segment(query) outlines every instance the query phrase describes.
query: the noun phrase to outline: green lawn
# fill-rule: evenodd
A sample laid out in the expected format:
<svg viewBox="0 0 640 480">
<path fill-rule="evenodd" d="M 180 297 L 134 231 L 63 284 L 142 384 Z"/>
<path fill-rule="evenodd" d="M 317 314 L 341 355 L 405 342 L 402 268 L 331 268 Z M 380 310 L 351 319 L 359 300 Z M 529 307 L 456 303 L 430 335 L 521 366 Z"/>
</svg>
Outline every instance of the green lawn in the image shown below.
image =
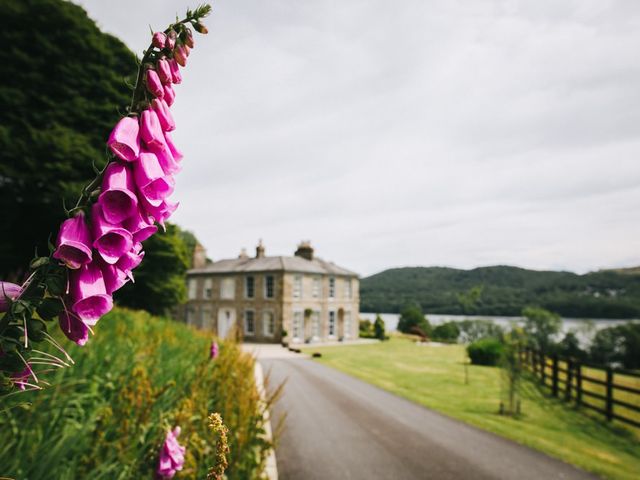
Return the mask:
<svg viewBox="0 0 640 480">
<path fill-rule="evenodd" d="M 468 366 L 469 384 L 465 384 L 465 348 L 459 345 L 437 346 L 421 346 L 402 338 L 393 338 L 380 344 L 316 348 L 311 349 L 322 353 L 321 362 L 423 405 L 476 426 L 522 443 L 607 478 L 636 480 L 640 471 L 640 435 L 628 429 L 608 423 L 546 396 L 533 383 L 524 382 L 522 396 L 522 415 L 517 419 L 498 415 L 502 384 L 500 368 Z"/>
</svg>

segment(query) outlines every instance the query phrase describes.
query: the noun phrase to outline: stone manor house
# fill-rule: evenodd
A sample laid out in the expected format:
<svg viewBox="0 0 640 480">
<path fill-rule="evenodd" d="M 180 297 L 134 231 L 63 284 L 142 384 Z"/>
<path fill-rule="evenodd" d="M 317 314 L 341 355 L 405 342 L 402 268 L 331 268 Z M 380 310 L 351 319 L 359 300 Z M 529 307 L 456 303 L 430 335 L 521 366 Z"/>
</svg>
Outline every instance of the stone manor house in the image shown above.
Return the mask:
<svg viewBox="0 0 640 480">
<path fill-rule="evenodd" d="M 281 342 L 283 330 L 288 334 L 286 340 L 292 343 L 354 339 L 358 337 L 359 291 L 359 279 L 356 273 L 316 257 L 310 242 L 301 242 L 293 256 L 266 256 L 264 247 L 260 241 L 253 258 L 243 250 L 238 258 L 228 259 L 207 263 L 206 251 L 198 244 L 194 253 L 194 268 L 187 272 L 188 301 L 184 310 L 185 322 L 214 332 L 221 337 L 226 337 L 230 332 L 237 332 L 245 341 L 262 342 Z"/>
</svg>

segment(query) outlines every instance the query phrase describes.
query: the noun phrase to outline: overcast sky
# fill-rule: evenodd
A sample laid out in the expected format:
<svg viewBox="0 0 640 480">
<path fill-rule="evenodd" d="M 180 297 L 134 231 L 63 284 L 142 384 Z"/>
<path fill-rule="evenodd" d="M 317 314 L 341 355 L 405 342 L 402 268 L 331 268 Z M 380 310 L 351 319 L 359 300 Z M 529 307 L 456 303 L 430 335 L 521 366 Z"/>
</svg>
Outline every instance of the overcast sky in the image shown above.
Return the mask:
<svg viewBox="0 0 640 480">
<path fill-rule="evenodd" d="M 178 127 L 173 137 L 187 154 L 174 197 L 182 203 L 172 220 L 195 233 L 214 260 L 237 256 L 242 246 L 252 250 L 261 237 L 269 254 L 292 254 L 299 240 L 311 239 L 318 255 L 366 275 L 394 266 L 439 265 L 466 268 L 496 264 L 584 272 L 598 268 L 640 265 L 640 4 L 637 0 L 433 1 L 218 0 L 207 23 L 211 34 L 198 37 L 173 109 Z M 118 36 L 139 55 L 149 42 L 149 24 L 159 30 L 198 1 L 79 0 L 102 29 Z"/>
</svg>

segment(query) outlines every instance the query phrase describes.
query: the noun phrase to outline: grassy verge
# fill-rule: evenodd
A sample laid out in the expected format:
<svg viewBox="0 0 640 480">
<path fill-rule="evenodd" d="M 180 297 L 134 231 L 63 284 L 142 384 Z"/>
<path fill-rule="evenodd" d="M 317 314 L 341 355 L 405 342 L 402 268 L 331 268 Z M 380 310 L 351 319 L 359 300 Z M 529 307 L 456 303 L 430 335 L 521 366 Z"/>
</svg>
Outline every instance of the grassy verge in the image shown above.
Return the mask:
<svg viewBox="0 0 640 480">
<path fill-rule="evenodd" d="M 177 323 L 138 312 L 116 310 L 101 320 L 96 329 L 96 335 L 86 346 L 68 349 L 77 364 L 45 378 L 54 385 L 43 391 L 18 394 L 1 404 L 0 417 L 1 446 L 0 451 L 0 476 L 36 479 L 74 479 L 78 478 L 107 479 L 154 478 L 158 452 L 168 426 L 181 425 L 180 442 L 187 447 L 185 466 L 177 478 L 205 478 L 207 469 L 215 463 L 214 439 L 207 427 L 207 414 L 218 411 L 230 430 L 229 479 L 255 479 L 263 464 L 268 446 L 262 439 L 262 408 L 253 379 L 253 360 L 233 343 L 221 343 L 220 356 L 214 361 L 209 360 L 210 336 Z M 24 406 L 13 406 L 20 401 Z"/>
<path fill-rule="evenodd" d="M 523 384 L 522 416 L 516 419 L 499 415 L 498 410 L 502 386 L 500 369 L 491 367 L 468 366 L 469 384 L 465 384 L 464 347 L 458 345 L 436 346 L 419 346 L 407 339 L 393 338 L 381 344 L 317 348 L 312 350 L 322 352 L 321 362 L 399 395 L 460 420 L 524 444 L 608 478 L 629 480 L 636 479 L 640 468 L 640 438 L 629 430 L 590 416 L 545 395 L 531 381 Z"/>
</svg>

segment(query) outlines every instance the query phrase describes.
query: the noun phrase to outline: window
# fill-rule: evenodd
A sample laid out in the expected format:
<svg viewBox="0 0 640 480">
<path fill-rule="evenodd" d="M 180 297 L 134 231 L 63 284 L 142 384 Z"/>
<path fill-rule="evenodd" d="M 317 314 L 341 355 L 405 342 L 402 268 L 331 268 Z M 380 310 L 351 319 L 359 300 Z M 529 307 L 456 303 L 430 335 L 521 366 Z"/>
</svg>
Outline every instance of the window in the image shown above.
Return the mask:
<svg viewBox="0 0 640 480">
<path fill-rule="evenodd" d="M 189 307 L 188 309 L 187 307 L 186 318 L 186 323 L 189 325 L 193 325 L 195 321 L 196 312 L 195 308 Z"/>
<path fill-rule="evenodd" d="M 329 298 L 331 299 L 335 298 L 335 291 L 336 281 L 335 277 L 330 277 L 329 280 Z"/>
<path fill-rule="evenodd" d="M 336 312 L 334 311 L 329 311 L 328 332 L 328 336 L 331 337 L 335 337 L 336 331 Z"/>
<path fill-rule="evenodd" d="M 312 290 L 312 294 L 313 298 L 319 298 L 321 295 L 321 277 L 318 276 L 313 278 Z"/>
<path fill-rule="evenodd" d="M 344 314 L 344 337 L 347 338 L 351 337 L 351 312 L 349 311 L 345 311 Z"/>
<path fill-rule="evenodd" d="M 352 281 L 350 278 L 346 278 L 348 279 L 345 279 L 345 298 L 350 299 L 352 298 Z"/>
<path fill-rule="evenodd" d="M 274 298 L 275 288 L 275 280 L 273 275 L 266 275 L 265 278 L 265 298 Z"/>
<path fill-rule="evenodd" d="M 293 327 L 292 329 L 293 339 L 298 341 L 302 340 L 303 332 L 303 311 L 294 311 L 293 320 Z"/>
<path fill-rule="evenodd" d="M 207 278 L 204 282 L 204 298 L 211 299 L 213 295 L 212 296 L 213 285 L 213 281 L 211 278 Z"/>
<path fill-rule="evenodd" d="M 212 325 L 212 312 L 210 308 L 206 307 L 204 307 L 201 311 L 201 321 L 199 326 L 202 328 L 210 328 Z"/>
<path fill-rule="evenodd" d="M 246 310 L 245 313 L 245 334 L 248 335 L 254 335 L 255 331 L 255 312 L 252 310 Z"/>
<path fill-rule="evenodd" d="M 271 311 L 263 311 L 263 332 L 265 336 L 273 336 L 275 331 L 275 314 Z"/>
<path fill-rule="evenodd" d="M 296 275 L 295 277 L 294 275 L 293 290 L 293 298 L 302 298 L 302 275 Z"/>
<path fill-rule="evenodd" d="M 245 277 L 245 297 L 248 298 L 254 298 L 255 294 L 255 278 L 252 276 L 249 276 Z"/>
<path fill-rule="evenodd" d="M 315 310 L 312 314 L 311 318 L 312 324 L 312 335 L 314 339 L 318 339 L 321 337 L 320 320 L 320 312 Z"/>
<path fill-rule="evenodd" d="M 192 300 L 197 298 L 197 280 L 194 278 L 188 280 L 188 300 Z"/>
<path fill-rule="evenodd" d="M 234 278 L 228 277 L 222 279 L 221 284 L 221 299 L 234 299 L 235 295 L 235 282 Z"/>
</svg>

